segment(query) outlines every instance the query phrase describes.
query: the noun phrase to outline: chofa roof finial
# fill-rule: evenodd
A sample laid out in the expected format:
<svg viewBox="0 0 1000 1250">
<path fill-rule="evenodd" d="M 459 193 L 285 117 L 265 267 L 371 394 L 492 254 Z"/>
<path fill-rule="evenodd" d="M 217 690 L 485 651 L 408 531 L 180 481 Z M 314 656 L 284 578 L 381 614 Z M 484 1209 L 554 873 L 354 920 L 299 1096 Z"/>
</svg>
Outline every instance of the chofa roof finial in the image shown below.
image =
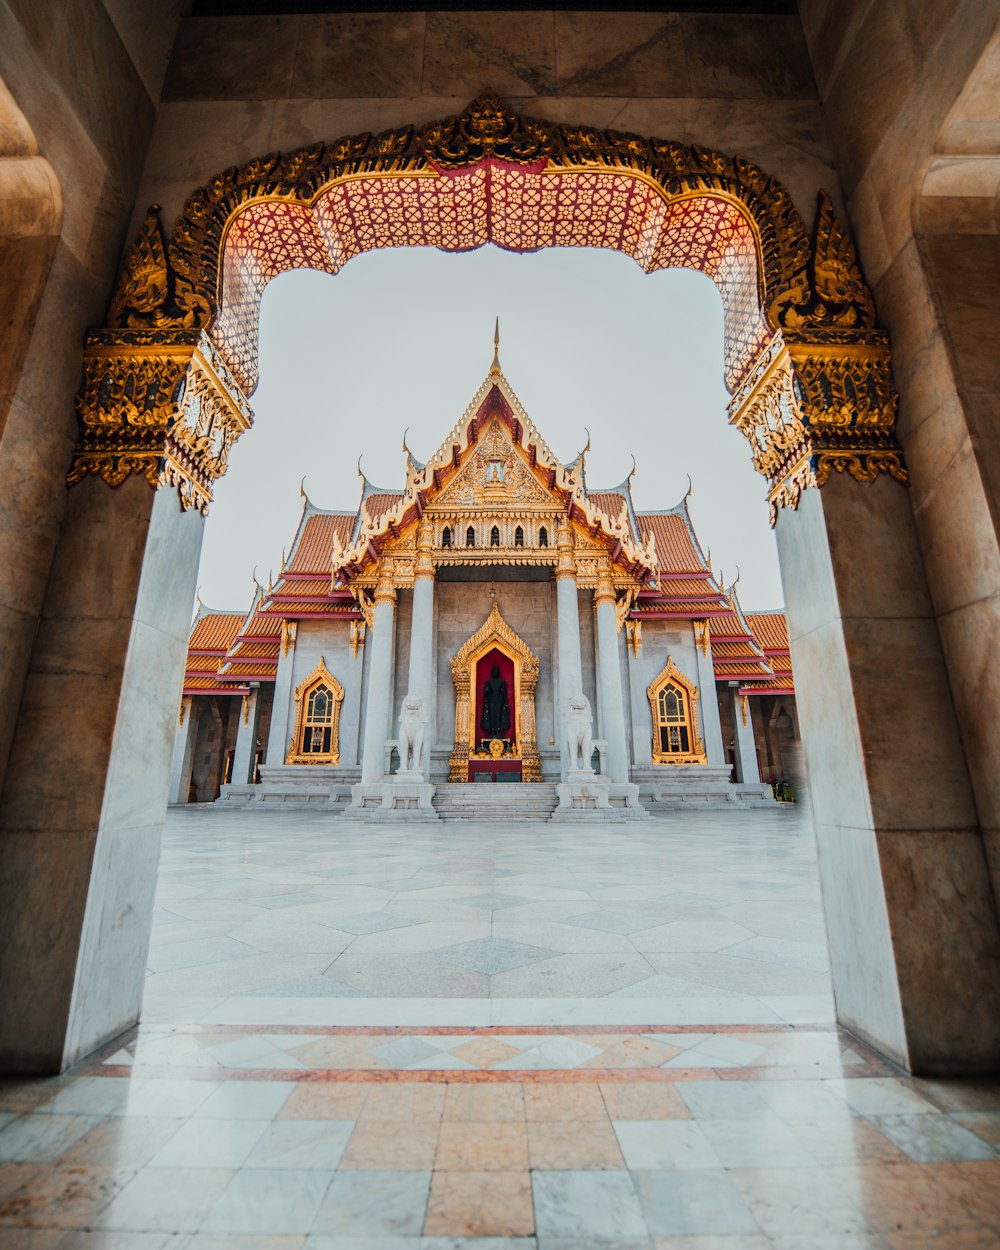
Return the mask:
<svg viewBox="0 0 1000 1250">
<path fill-rule="evenodd" d="M 490 375 L 498 375 L 502 372 L 499 360 L 499 319 L 497 315 L 495 324 L 494 343 L 494 355 L 490 371 Z"/>
</svg>

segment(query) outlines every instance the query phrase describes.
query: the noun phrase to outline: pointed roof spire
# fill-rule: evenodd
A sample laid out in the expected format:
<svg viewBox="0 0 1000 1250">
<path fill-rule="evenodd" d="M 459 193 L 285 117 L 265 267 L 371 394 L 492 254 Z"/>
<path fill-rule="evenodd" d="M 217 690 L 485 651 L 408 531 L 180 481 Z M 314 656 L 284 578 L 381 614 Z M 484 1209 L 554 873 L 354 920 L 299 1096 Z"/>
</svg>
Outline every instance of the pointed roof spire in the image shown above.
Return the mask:
<svg viewBox="0 0 1000 1250">
<path fill-rule="evenodd" d="M 494 345 L 494 355 L 490 371 L 490 375 L 498 375 L 502 372 L 499 360 L 499 319 L 497 316 L 495 324 Z"/>
</svg>

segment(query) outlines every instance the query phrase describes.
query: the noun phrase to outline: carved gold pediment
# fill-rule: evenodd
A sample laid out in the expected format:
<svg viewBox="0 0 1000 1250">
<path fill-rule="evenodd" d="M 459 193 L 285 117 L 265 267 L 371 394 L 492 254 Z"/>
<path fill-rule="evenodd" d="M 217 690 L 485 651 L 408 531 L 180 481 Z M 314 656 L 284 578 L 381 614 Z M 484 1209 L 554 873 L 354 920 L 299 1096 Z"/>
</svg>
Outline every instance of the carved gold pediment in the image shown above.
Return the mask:
<svg viewBox="0 0 1000 1250">
<path fill-rule="evenodd" d="M 558 500 L 537 481 L 522 453 L 517 450 L 499 422 L 495 419 L 453 481 L 430 502 L 429 510 L 457 511 L 552 505 L 560 506 Z"/>
</svg>

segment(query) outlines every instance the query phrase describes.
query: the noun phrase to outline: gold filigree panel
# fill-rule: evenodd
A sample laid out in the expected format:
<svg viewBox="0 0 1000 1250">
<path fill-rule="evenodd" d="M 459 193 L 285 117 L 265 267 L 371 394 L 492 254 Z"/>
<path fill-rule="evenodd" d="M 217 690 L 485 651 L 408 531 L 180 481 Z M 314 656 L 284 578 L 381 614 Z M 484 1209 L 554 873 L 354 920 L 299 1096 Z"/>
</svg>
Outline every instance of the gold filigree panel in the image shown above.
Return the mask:
<svg viewBox="0 0 1000 1250">
<path fill-rule="evenodd" d="M 140 473 L 154 486 L 176 487 L 182 507 L 206 510 L 212 498 L 212 485 L 227 469 L 229 453 L 237 438 L 252 424 L 252 414 L 245 397 L 204 331 L 173 332 L 123 329 L 99 331 L 88 335 L 84 358 L 84 381 L 76 402 L 81 431 L 67 480 L 71 485 L 92 474 L 118 487 L 130 474 Z"/>
</svg>

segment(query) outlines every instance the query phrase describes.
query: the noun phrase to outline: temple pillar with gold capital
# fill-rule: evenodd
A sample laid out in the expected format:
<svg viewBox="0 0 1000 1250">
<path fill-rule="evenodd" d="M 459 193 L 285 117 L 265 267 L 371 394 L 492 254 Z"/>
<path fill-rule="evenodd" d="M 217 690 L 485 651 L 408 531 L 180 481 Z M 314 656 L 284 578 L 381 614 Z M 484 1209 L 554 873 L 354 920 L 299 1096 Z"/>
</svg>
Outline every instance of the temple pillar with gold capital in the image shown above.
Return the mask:
<svg viewBox="0 0 1000 1250">
<path fill-rule="evenodd" d="M 558 558 L 556 567 L 557 611 L 558 700 L 556 721 L 561 749 L 562 775 L 565 780 L 568 764 L 565 741 L 566 703 L 570 696 L 583 692 L 583 686 L 577 575 L 572 529 L 567 518 L 561 517 L 558 522 L 557 537 Z"/>
<path fill-rule="evenodd" d="M 594 595 L 596 628 L 598 647 L 598 675 L 604 736 L 607 742 L 607 771 L 613 783 L 629 783 L 629 762 L 626 736 L 614 588 L 609 574 L 600 577 Z"/>
<path fill-rule="evenodd" d="M 420 698 L 425 728 L 423 754 L 416 766 L 425 771 L 430 757 L 434 704 L 434 602 L 435 570 L 431 552 L 433 532 L 429 523 L 425 520 L 419 525 L 417 541 L 417 558 L 414 569 L 407 695 Z"/>
<path fill-rule="evenodd" d="M 374 620 L 369 643 L 370 664 L 365 719 L 365 732 L 362 761 L 362 783 L 381 782 L 385 773 L 385 743 L 389 736 L 390 700 L 394 646 L 394 634 L 396 595 L 391 567 L 383 566 L 374 595 Z"/>
</svg>

